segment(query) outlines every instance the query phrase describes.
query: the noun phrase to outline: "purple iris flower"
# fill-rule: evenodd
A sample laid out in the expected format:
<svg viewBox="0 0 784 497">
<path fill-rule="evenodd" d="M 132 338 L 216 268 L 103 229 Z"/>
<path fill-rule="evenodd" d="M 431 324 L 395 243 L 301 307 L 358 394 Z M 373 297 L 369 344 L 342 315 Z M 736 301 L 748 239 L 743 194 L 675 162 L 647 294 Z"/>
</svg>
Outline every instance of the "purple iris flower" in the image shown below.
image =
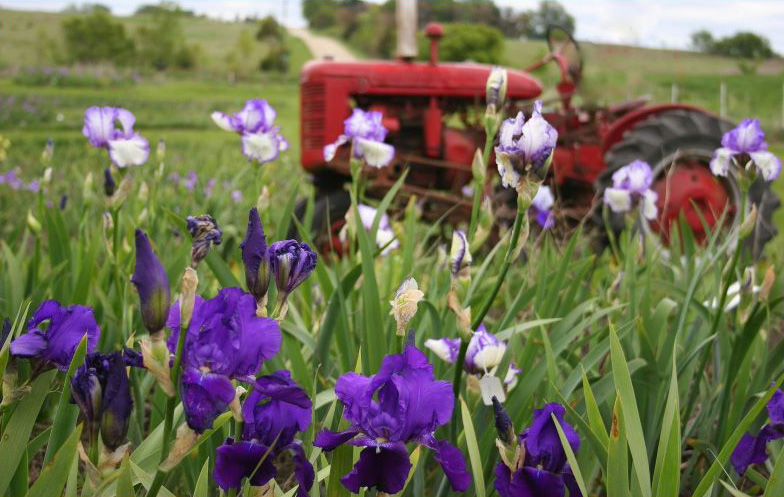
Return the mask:
<svg viewBox="0 0 784 497">
<path fill-rule="evenodd" d="M 557 143 L 558 133 L 541 115 L 542 101 L 536 101 L 533 108 L 532 115 L 526 122 L 521 111 L 515 117 L 507 119 L 502 123 L 499 133 L 499 144 L 495 149 L 497 167 L 501 176 L 504 187 L 516 188 L 522 176 L 531 172 L 539 179 L 543 179 L 547 171 L 547 164 Z"/>
<path fill-rule="evenodd" d="M 318 257 L 308 244 L 294 240 L 283 240 L 272 243 L 267 250 L 270 270 L 275 279 L 276 285 L 279 293 L 284 296 L 288 295 L 308 277 L 316 267 Z"/>
<path fill-rule="evenodd" d="M 44 300 L 28 322 L 28 332 L 13 340 L 10 345 L 10 354 L 19 357 L 38 358 L 50 363 L 62 371 L 66 371 L 69 367 L 75 351 L 83 336 L 87 333 L 87 352 L 94 352 L 100 335 L 100 329 L 96 321 L 91 307 L 76 304 L 65 307 L 55 300 Z M 48 320 L 48 326 L 43 329 L 39 325 Z"/>
<path fill-rule="evenodd" d="M 572 426 L 564 420 L 565 407 L 557 403 L 550 403 L 534 411 L 533 421 L 530 427 L 525 429 L 519 436 L 519 443 L 525 446 L 525 454 L 522 466 L 513 473 L 504 461 L 497 463 L 495 471 L 496 477 L 494 485 L 501 497 L 563 497 L 567 488 L 571 497 L 583 497 L 570 468 L 552 416 L 554 414 L 562 428 L 573 451 L 577 453 L 580 443 L 579 436 Z M 499 403 L 495 402 L 496 410 L 496 423 L 500 438 L 507 443 L 512 442 L 506 439 L 509 426 L 504 425 L 503 421 L 511 422 L 507 416 L 500 416 L 498 411 L 503 409 Z"/>
<path fill-rule="evenodd" d="M 506 350 L 506 344 L 492 333 L 488 332 L 483 322 L 472 335 L 467 348 L 464 365 L 465 370 L 472 374 L 485 374 L 500 363 Z M 425 346 L 446 362 L 453 363 L 457 360 L 461 339 L 444 337 L 440 339 L 429 339 L 425 341 Z"/>
<path fill-rule="evenodd" d="M 131 280 L 140 295 L 142 320 L 149 333 L 155 333 L 163 329 L 166 323 L 171 299 L 169 283 L 165 268 L 151 247 L 149 238 L 143 230 L 137 228 L 135 232 L 136 254 L 136 264 Z"/>
<path fill-rule="evenodd" d="M 126 362 L 121 351 L 116 351 L 108 354 L 92 353 L 87 355 L 84 364 L 76 370 L 71 380 L 72 392 L 72 399 L 80 408 L 90 430 L 100 430 L 104 445 L 113 450 L 122 444 L 126 436 L 133 405 L 126 369 Z"/>
<path fill-rule="evenodd" d="M 552 208 L 554 204 L 554 198 L 551 190 L 549 186 L 543 185 L 538 190 L 532 201 L 532 205 L 531 209 L 535 216 L 537 223 L 544 229 L 548 229 L 553 227 L 555 223 L 554 214 L 553 216 Z"/>
<path fill-rule="evenodd" d="M 206 184 L 203 189 L 203 192 L 204 196 L 208 198 L 212 196 L 214 189 L 215 185 L 217 184 L 217 180 L 214 178 L 209 178 L 206 183 Z"/>
<path fill-rule="evenodd" d="M 186 177 L 183 181 L 183 183 L 190 192 L 194 191 L 198 181 L 198 177 L 196 172 L 191 170 L 186 173 Z"/>
<path fill-rule="evenodd" d="M 231 197 L 232 199 L 235 203 L 239 203 L 243 200 L 243 196 L 242 191 L 238 189 L 234 189 L 231 193 Z"/>
<path fill-rule="evenodd" d="M 351 142 L 354 156 L 362 159 L 370 166 L 378 168 L 388 165 L 394 157 L 395 150 L 393 146 L 383 142 L 388 132 L 382 122 L 383 114 L 379 111 L 365 111 L 358 108 L 354 108 L 351 116 L 344 121 L 344 133 L 339 136 L 336 141 L 325 146 L 323 152 L 325 161 L 330 162 L 336 154 L 338 148 L 344 144 Z"/>
<path fill-rule="evenodd" d="M 110 158 L 117 167 L 122 168 L 132 165 L 141 165 L 145 163 L 149 155 L 149 141 L 133 129 L 136 119 L 134 115 L 126 109 L 117 107 L 91 107 L 86 110 L 82 132 L 94 147 L 105 148 L 109 151 Z M 118 121 L 121 127 L 115 126 Z"/>
<path fill-rule="evenodd" d="M 273 461 L 283 452 L 290 451 L 295 465 L 295 474 L 299 484 L 298 497 L 306 497 L 314 481 L 315 474 L 300 441 L 295 439 L 296 433 L 306 430 L 310 425 L 312 413 L 312 403 L 303 389 L 291 379 L 289 371 L 281 370 L 270 375 L 257 378 L 252 391 L 243 404 L 242 413 L 245 422 L 241 440 L 227 439 L 217 450 L 214 475 L 217 483 L 225 490 L 240 487 L 243 478 L 248 477 L 252 486 L 263 486 L 278 473 Z"/>
<path fill-rule="evenodd" d="M 40 181 L 36 179 L 37 180 L 32 180 L 26 185 L 25 186 L 26 189 L 31 192 L 36 193 L 40 191 L 41 187 Z"/>
<path fill-rule="evenodd" d="M 270 275 L 266 238 L 260 216 L 256 207 L 253 207 L 249 213 L 248 226 L 245 237 L 241 243 L 240 247 L 245 268 L 245 274 L 248 291 L 259 301 L 266 295 L 270 281 Z"/>
<path fill-rule="evenodd" d="M 23 187 L 24 183 L 22 179 L 18 177 L 16 171 L 13 169 L 9 169 L 6 173 L 0 174 L 0 183 L 5 183 L 9 185 L 12 189 L 17 190 Z"/>
<path fill-rule="evenodd" d="M 766 450 L 767 443 L 784 437 L 784 391 L 777 390 L 766 405 L 770 421 L 762 428 L 757 436 L 745 433 L 732 453 L 730 460 L 738 475 L 744 475 L 749 465 L 757 463 L 764 463 L 768 457 Z"/>
<path fill-rule="evenodd" d="M 340 480 L 352 492 L 359 493 L 361 487 L 376 487 L 378 491 L 393 494 L 402 489 L 411 467 L 406 443 L 422 443 L 435 451 L 435 458 L 441 465 L 454 490 L 465 491 L 471 483 L 471 475 L 466 469 L 464 457 L 458 449 L 445 440 L 436 440 L 434 430 L 450 420 L 455 399 L 450 382 L 435 380 L 432 367 L 424 353 L 413 346 L 406 346 L 404 352 L 385 356 L 379 372 L 369 377 L 352 372 L 342 375 L 336 382 L 335 393 L 344 405 L 344 416 L 352 425 L 346 430 L 337 433 L 324 428 L 317 434 L 314 445 L 329 451 L 346 442 L 356 446 L 364 447 L 354 468 Z"/>
<path fill-rule="evenodd" d="M 186 217 L 187 229 L 192 237 L 192 247 L 191 258 L 192 266 L 196 267 L 201 260 L 206 256 L 212 244 L 219 245 L 222 241 L 222 231 L 219 227 L 215 218 L 208 214 L 203 215 L 189 216 Z"/>
<path fill-rule="evenodd" d="M 193 314 L 187 332 L 182 353 L 183 373 L 180 385 L 187 424 L 195 431 L 200 433 L 211 427 L 214 419 L 226 409 L 235 396 L 235 389 L 230 379 L 251 381 L 265 360 L 275 355 L 279 351 L 281 343 L 281 332 L 276 320 L 256 316 L 256 302 L 253 296 L 236 287 L 221 289 L 217 296 L 211 299 L 204 299 L 196 294 Z M 179 301 L 170 307 L 168 325 L 171 331 L 168 341 L 169 350 L 175 353 L 180 331 L 180 314 Z"/>
<path fill-rule="evenodd" d="M 243 153 L 251 160 L 256 160 L 261 163 L 269 162 L 277 158 L 281 152 L 287 150 L 289 146 L 288 141 L 280 132 L 280 127 L 273 124 L 276 114 L 274 109 L 266 99 L 249 99 L 242 110 L 232 115 L 217 111 L 213 112 L 211 116 L 214 122 L 223 130 L 235 132 L 241 135 Z"/>
<path fill-rule="evenodd" d="M 608 205 L 613 212 L 620 213 L 628 212 L 636 205 L 640 205 L 643 216 L 647 219 L 654 219 L 658 213 L 656 203 L 658 196 L 651 188 L 654 178 L 652 170 L 647 162 L 636 160 L 614 171 L 612 177 L 613 185 L 604 190 L 604 203 Z"/>
<path fill-rule="evenodd" d="M 758 119 L 744 119 L 734 128 L 726 133 L 722 139 L 722 146 L 716 150 L 710 163 L 711 171 L 718 176 L 727 176 L 732 158 L 736 156 L 748 156 L 758 169 L 765 181 L 772 181 L 779 176 L 782 168 L 782 162 L 776 155 L 768 151 L 768 146 L 765 140 L 765 134 Z"/>
</svg>

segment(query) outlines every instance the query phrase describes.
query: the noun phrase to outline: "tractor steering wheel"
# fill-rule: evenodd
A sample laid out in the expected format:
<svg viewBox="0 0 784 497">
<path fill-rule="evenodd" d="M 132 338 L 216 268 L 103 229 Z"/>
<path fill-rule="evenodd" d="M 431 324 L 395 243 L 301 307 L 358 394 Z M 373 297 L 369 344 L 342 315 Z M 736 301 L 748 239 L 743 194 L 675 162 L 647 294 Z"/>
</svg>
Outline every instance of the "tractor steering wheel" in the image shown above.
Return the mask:
<svg viewBox="0 0 784 497">
<path fill-rule="evenodd" d="M 566 28 L 556 25 L 548 25 L 546 33 L 546 37 L 550 53 L 556 58 L 562 58 L 565 62 L 569 74 L 575 84 L 579 84 L 582 76 L 583 62 L 583 56 L 582 51 L 578 43 L 572 35 Z"/>
</svg>

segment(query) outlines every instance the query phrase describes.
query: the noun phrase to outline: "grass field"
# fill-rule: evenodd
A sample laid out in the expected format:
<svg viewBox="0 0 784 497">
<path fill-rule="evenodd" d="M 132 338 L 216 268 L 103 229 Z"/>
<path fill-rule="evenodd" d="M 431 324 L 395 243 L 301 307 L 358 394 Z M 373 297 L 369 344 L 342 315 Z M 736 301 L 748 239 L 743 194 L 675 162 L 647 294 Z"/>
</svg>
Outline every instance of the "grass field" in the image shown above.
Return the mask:
<svg viewBox="0 0 784 497">
<path fill-rule="evenodd" d="M 99 88 L 32 87 L 15 83 L 13 74 L 23 68 L 51 64 L 42 43 L 59 37 L 60 24 L 67 15 L 61 13 L 16 11 L 4 9 L 0 12 L 0 69 L 0 98 L 4 98 L 0 117 L 3 133 L 15 143 L 9 153 L 8 166 L 21 166 L 32 174 L 39 174 L 38 165 L 31 162 L 48 138 L 55 138 L 62 157 L 77 157 L 86 149 L 80 132 L 84 109 L 91 105 L 120 105 L 133 109 L 137 116 L 139 128 L 155 142 L 165 136 L 169 146 L 171 168 L 184 171 L 201 167 L 193 157 L 218 157 L 241 164 L 244 160 L 230 136 L 215 127 L 207 115 L 215 109 L 237 109 L 248 97 L 266 97 L 278 111 L 278 121 L 293 147 L 289 156 L 297 181 L 304 178 L 296 164 L 298 159 L 298 71 L 310 54 L 298 38 L 289 38 L 291 63 L 288 75 L 267 75 L 256 72 L 248 81 L 229 82 L 224 63 L 243 30 L 253 33 L 254 26 L 248 23 L 186 17 L 181 20 L 188 43 L 198 43 L 203 51 L 202 69 L 195 73 L 144 75 L 136 85 Z M 773 60 L 760 65 L 757 75 L 741 76 L 734 60 L 689 52 L 584 43 L 585 75 L 581 97 L 584 103 L 607 103 L 648 94 L 653 101 L 670 101 L 673 83 L 678 86 L 679 99 L 719 112 L 719 81 L 725 81 L 727 89 L 727 116 L 735 120 L 748 116 L 759 117 L 765 126 L 774 151 L 784 152 L 781 109 L 784 96 L 784 60 Z M 545 54 L 547 49 L 545 42 L 509 40 L 506 47 L 505 62 L 512 67 L 522 67 Z M 534 73 L 543 81 L 545 88 L 552 88 L 557 75 L 552 66 Z M 118 18 L 131 33 L 150 18 L 132 16 Z M 254 52 L 247 54 L 248 64 L 254 65 L 264 52 L 264 45 L 254 42 Z M 779 180 L 778 191 L 784 193 L 784 181 Z M 784 226 L 784 213 L 780 213 L 779 224 Z"/>
</svg>

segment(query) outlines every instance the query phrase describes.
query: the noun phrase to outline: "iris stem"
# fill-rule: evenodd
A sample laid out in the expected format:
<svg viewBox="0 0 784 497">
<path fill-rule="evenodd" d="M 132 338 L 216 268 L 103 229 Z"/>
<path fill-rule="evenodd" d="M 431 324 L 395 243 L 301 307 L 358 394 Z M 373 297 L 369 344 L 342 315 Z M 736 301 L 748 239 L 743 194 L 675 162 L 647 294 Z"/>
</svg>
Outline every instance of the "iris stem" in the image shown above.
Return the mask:
<svg viewBox="0 0 784 497">
<path fill-rule="evenodd" d="M 471 328 L 475 331 L 481 324 L 491 307 L 494 300 L 498 293 L 512 263 L 516 250 L 523 221 L 526 214 L 526 209 L 523 203 L 518 196 L 517 201 L 517 213 L 510 238 L 508 242 L 507 249 L 504 260 L 494 285 L 488 297 L 473 320 Z M 463 337 L 458 355 L 453 383 L 453 391 L 456 400 L 459 397 L 463 370 L 467 348 L 469 341 Z M 456 427 L 457 423 L 453 421 L 451 425 L 452 431 L 452 440 L 456 440 Z M 453 415 L 456 415 L 457 410 L 454 410 Z"/>
<path fill-rule="evenodd" d="M 95 467 L 98 467 L 99 462 L 98 439 L 98 423 L 92 422 L 89 428 L 89 452 L 88 457 Z"/>
<path fill-rule="evenodd" d="M 484 185 L 475 179 L 474 182 L 473 202 L 468 238 L 470 240 L 474 237 L 477 227 L 479 210 L 481 203 Z M 490 125 L 485 127 L 486 136 L 483 153 L 483 164 L 485 167 L 485 173 L 490 159 L 490 155 L 495 139 L 497 128 L 493 129 Z"/>
<path fill-rule="evenodd" d="M 741 219 L 738 225 L 738 237 L 735 250 L 732 256 L 726 277 L 723 283 L 717 307 L 715 309 L 715 314 L 708 337 L 713 336 L 717 332 L 724 310 L 729 290 L 742 249 L 743 239 L 740 235 L 740 227 L 743 223 L 745 216 L 745 200 L 747 192 L 743 191 L 741 197 Z M 697 395 L 699 391 L 699 386 L 701 382 L 699 377 L 706 368 L 712 352 L 714 344 L 718 340 L 713 340 L 706 345 L 702 353 L 698 367 L 694 373 L 699 376 L 696 380 L 691 382 L 690 391 L 683 419 L 684 423 L 688 423 L 694 409 Z M 730 385 L 724 385 L 724 390 L 728 389 Z M 721 426 L 722 420 L 720 417 L 719 423 Z"/>
<path fill-rule="evenodd" d="M 156 497 L 167 473 L 161 470 L 160 466 L 167 458 L 172 435 L 172 429 L 174 413 L 177 404 L 181 371 L 181 359 L 187 328 L 180 327 L 174 363 L 171 369 L 172 377 L 174 388 L 174 395 L 167 399 L 162 440 L 161 445 L 161 453 L 153 482 L 147 494 L 147 497 Z"/>
</svg>

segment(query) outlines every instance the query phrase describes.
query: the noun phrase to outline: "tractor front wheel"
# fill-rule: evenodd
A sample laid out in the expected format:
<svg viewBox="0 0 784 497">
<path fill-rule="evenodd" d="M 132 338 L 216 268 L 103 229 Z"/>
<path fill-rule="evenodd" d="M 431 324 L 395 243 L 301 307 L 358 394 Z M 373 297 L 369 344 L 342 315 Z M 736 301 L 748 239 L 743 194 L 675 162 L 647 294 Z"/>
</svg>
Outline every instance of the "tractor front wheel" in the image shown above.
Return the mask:
<svg viewBox="0 0 784 497">
<path fill-rule="evenodd" d="M 641 218 L 642 229 L 659 237 L 665 244 L 669 243 L 671 234 L 683 218 L 697 241 L 703 242 L 723 216 L 727 227 L 736 225 L 740 218 L 740 206 L 745 205 L 747 210 L 756 204 L 758 211 L 758 220 L 754 234 L 747 241 L 747 248 L 758 258 L 765 244 L 775 236 L 777 231 L 772 221 L 773 211 L 781 205 L 778 197 L 770 189 L 770 183 L 758 179 L 751 187 L 745 202 L 741 202 L 741 193 L 735 177 L 720 178 L 713 175 L 708 166 L 715 149 L 721 146 L 722 135 L 733 125 L 710 115 L 693 110 L 673 110 L 660 113 L 636 125 L 624 135 L 624 139 L 612 146 L 605 155 L 606 168 L 597 181 L 598 200 L 602 198 L 604 189 L 612 184 L 612 174 L 618 169 L 635 160 L 642 160 L 651 165 L 655 178 L 652 188 L 658 195 L 658 217 L 649 222 Z M 624 216 L 609 211 L 608 227 L 617 235 L 625 226 Z M 605 228 L 601 202 L 594 211 L 592 219 L 596 225 Z M 606 244 L 606 231 L 601 229 L 600 243 Z"/>
<path fill-rule="evenodd" d="M 339 256 L 344 254 L 345 244 L 340 238 L 340 231 L 345 224 L 345 216 L 351 204 L 350 196 L 346 190 L 335 190 L 325 194 L 317 195 L 313 207 L 313 213 L 310 228 L 310 234 L 316 249 L 322 254 L 335 253 Z M 303 199 L 296 206 L 293 214 L 300 222 L 304 222 L 307 206 L 307 200 Z M 300 239 L 299 232 L 293 220 L 288 231 L 288 238 Z"/>
</svg>

